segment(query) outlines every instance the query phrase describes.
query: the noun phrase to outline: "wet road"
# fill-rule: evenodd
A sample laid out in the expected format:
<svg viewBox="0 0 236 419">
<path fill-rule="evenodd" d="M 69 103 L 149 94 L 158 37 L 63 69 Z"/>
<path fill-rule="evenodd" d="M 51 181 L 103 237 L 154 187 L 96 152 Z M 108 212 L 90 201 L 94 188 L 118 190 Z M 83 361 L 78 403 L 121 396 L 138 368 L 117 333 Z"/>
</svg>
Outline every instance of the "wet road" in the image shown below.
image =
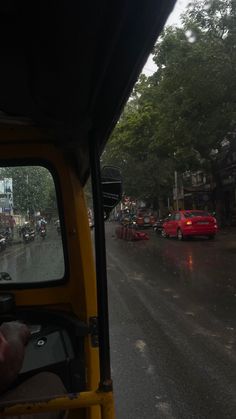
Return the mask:
<svg viewBox="0 0 236 419">
<path fill-rule="evenodd" d="M 107 242 L 110 309 L 111 353 L 116 402 L 117 419 L 194 418 L 236 418 L 236 353 L 235 349 L 236 313 L 236 233 L 232 235 L 219 234 L 215 242 L 202 239 L 182 242 L 172 239 L 163 239 L 150 232 L 150 241 L 134 242 L 126 242 L 115 238 L 114 233 L 115 226 L 111 223 L 107 225 Z"/>
<path fill-rule="evenodd" d="M 51 280 L 55 280 L 63 277 L 64 273 L 64 261 L 61 238 L 57 233 L 55 228 L 48 227 L 47 235 L 45 239 L 43 239 L 38 235 L 35 236 L 35 240 L 26 244 L 22 240 L 15 236 L 14 244 L 8 247 L 0 253 L 0 272 L 5 272 L 9 274 L 11 278 L 11 282 L 23 283 L 44 281 Z"/>
</svg>

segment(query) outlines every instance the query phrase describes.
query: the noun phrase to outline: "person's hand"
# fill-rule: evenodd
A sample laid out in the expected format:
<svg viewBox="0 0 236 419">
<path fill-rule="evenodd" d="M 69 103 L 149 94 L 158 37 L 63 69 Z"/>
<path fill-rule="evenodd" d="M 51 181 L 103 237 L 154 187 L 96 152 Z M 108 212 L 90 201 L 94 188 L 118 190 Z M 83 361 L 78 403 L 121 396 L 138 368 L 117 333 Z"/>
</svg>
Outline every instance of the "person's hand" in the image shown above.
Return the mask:
<svg viewBox="0 0 236 419">
<path fill-rule="evenodd" d="M 0 385 L 0 392 L 4 390 L 16 379 L 18 374 L 22 367 L 25 351 L 25 347 L 29 340 L 30 336 L 30 331 L 26 325 L 18 322 L 10 322 L 4 323 L 0 326 L 0 378 L 1 376 Z"/>
<path fill-rule="evenodd" d="M 11 342 L 17 342 L 22 345 L 25 346 L 28 342 L 30 338 L 30 331 L 28 327 L 23 323 L 17 322 L 18 321 L 13 321 L 11 322 L 7 322 L 3 323 L 0 327 L 0 331 L 4 336 L 6 340 L 10 343 Z"/>
</svg>

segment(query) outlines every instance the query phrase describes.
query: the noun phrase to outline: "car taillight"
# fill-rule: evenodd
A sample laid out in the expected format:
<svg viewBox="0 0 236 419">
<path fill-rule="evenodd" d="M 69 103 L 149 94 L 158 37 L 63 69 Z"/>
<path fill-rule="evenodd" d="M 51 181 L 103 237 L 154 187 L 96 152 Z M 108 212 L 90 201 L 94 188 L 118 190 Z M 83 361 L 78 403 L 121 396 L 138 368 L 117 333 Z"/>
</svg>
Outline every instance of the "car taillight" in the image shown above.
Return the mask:
<svg viewBox="0 0 236 419">
<path fill-rule="evenodd" d="M 188 226 L 192 225 L 192 221 L 188 220 L 187 222 L 186 220 L 186 225 L 188 225 Z"/>
</svg>

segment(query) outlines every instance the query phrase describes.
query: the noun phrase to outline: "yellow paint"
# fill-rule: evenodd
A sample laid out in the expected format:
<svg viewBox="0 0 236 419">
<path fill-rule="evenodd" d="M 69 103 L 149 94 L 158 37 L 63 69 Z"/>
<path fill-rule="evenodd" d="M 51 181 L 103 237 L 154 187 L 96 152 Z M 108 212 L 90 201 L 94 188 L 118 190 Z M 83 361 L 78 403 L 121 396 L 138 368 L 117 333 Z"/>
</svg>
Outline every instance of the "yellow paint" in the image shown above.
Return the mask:
<svg viewBox="0 0 236 419">
<path fill-rule="evenodd" d="M 57 399 L 48 399 L 40 401 L 35 401 L 20 403 L 13 405 L 8 404 L 5 408 L 4 405 L 0 407 L 0 416 L 10 416 L 40 413 L 51 411 L 65 411 L 69 409 L 73 410 L 75 409 L 79 409 L 91 406 L 101 406 L 101 410 L 103 414 L 103 419 L 114 419 L 114 412 L 113 397 L 112 392 L 107 392 L 91 391 L 89 392 L 84 392 L 56 398 Z"/>
<path fill-rule="evenodd" d="M 88 324 L 90 316 L 97 316 L 96 287 L 96 279 L 91 238 L 91 234 L 88 223 L 87 209 L 83 189 L 75 172 L 74 165 L 61 148 L 53 144 L 53 138 L 51 133 L 31 127 L 0 125 L 0 155 L 2 160 L 12 161 L 21 159 L 28 162 L 32 159 L 42 160 L 42 165 L 45 160 L 50 163 L 58 175 L 62 199 L 62 204 L 65 220 L 66 238 L 68 247 L 69 271 L 66 283 L 46 288 L 41 288 L 17 290 L 11 290 L 15 296 L 17 306 L 45 306 L 52 309 L 65 309 L 72 312 L 81 320 Z M 16 405 L 7 409 L 3 414 L 14 415 L 60 409 L 75 409 L 90 406 L 86 411 L 86 419 L 114 419 L 114 411 L 112 393 L 102 393 L 96 391 L 99 384 L 99 358 L 98 349 L 91 346 L 90 337 L 86 337 L 85 342 L 86 365 L 87 375 L 87 391 L 80 394 L 80 396 L 72 399 L 67 397 L 53 399 L 49 402 L 35 403 L 31 405 Z M 85 413 L 81 409 L 76 418 L 84 418 Z M 70 417 L 76 416 L 71 411 Z"/>
</svg>

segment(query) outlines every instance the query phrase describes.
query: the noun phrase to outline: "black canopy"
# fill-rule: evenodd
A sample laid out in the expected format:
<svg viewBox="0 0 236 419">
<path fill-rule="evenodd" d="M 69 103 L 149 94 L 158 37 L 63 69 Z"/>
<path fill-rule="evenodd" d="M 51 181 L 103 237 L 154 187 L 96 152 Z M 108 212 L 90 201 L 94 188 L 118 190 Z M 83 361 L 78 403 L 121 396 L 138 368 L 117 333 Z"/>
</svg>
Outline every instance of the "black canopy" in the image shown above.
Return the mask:
<svg viewBox="0 0 236 419">
<path fill-rule="evenodd" d="M 129 94 L 176 0 L 93 0 L 89 1 L 69 0 L 50 0 L 32 1 L 8 0 L 0 4 L 1 61 L 0 70 L 0 110 L 9 115 L 17 117 L 28 117 L 35 124 L 53 129 L 58 142 L 82 153 L 86 162 L 88 137 L 91 133 L 101 152 Z M 84 163 L 81 173 L 82 179 L 86 176 L 88 164 Z"/>
</svg>

